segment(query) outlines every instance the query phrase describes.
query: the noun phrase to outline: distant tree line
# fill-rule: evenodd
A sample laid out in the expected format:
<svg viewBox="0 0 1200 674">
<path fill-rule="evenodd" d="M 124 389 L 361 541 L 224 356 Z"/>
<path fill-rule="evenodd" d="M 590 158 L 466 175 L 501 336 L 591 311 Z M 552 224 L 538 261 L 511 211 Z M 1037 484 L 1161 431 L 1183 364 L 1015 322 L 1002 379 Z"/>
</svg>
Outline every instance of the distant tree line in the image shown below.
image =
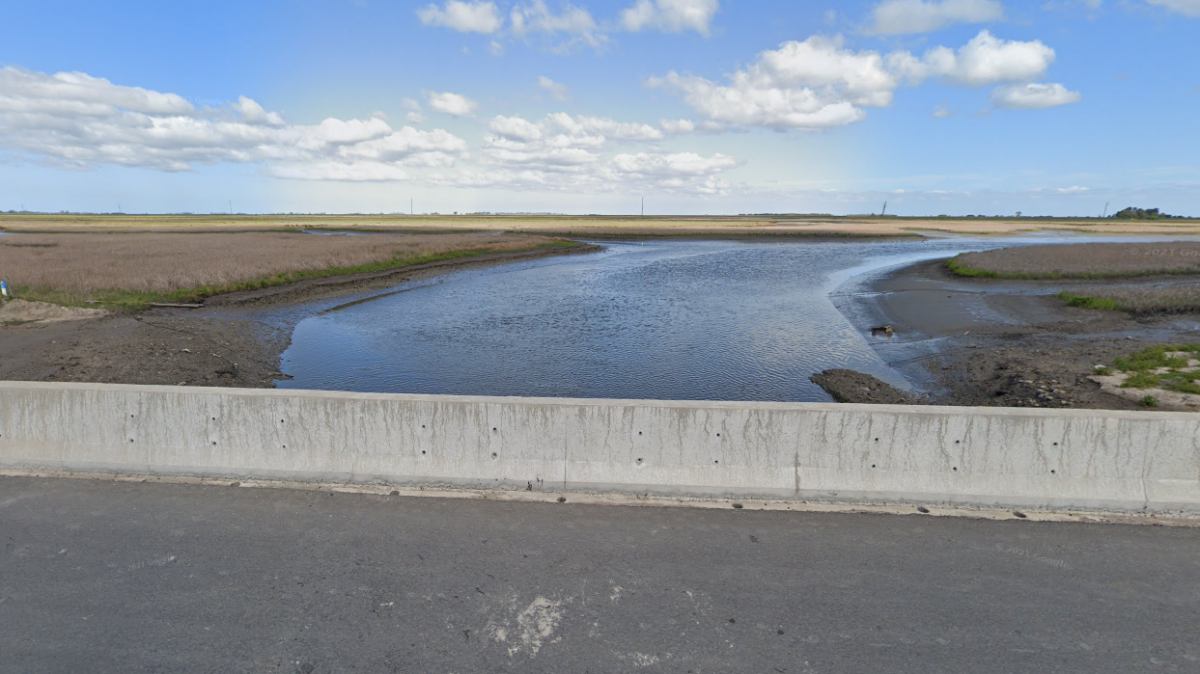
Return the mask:
<svg viewBox="0 0 1200 674">
<path fill-rule="evenodd" d="M 1127 207 L 1113 214 L 1111 218 L 1133 220 L 1149 220 L 1172 219 L 1184 218 L 1184 216 L 1176 216 L 1164 213 L 1157 208 L 1152 208 L 1146 209 L 1134 207 Z"/>
</svg>

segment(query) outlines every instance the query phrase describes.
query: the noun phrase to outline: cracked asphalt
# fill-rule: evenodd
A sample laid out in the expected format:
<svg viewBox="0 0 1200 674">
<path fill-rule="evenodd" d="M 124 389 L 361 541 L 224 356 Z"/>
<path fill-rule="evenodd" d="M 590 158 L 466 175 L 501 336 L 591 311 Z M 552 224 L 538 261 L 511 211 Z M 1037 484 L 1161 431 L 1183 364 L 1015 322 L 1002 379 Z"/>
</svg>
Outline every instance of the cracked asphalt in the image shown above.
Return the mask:
<svg viewBox="0 0 1200 674">
<path fill-rule="evenodd" d="M 754 672 L 819 673 L 1200 672 L 1200 529 L 909 516 L 516 503 L 190 485 L 0 477 L 0 672 L 554 672 Z"/>
</svg>

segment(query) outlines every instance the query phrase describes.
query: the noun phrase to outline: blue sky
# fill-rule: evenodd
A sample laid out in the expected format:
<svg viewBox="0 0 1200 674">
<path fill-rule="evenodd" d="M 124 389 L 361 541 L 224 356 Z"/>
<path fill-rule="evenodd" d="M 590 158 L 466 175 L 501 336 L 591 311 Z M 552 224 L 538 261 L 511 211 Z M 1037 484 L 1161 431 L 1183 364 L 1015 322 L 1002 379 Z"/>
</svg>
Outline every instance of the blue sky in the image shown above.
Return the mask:
<svg viewBox="0 0 1200 674">
<path fill-rule="evenodd" d="M 841 3 L 693 0 L 384 2 L 380 0 L 321 0 L 280 2 L 44 2 L 0 4 L 0 209 L 154 212 L 241 212 L 407 212 L 411 198 L 418 212 L 528 211 L 634 213 L 644 196 L 648 213 L 873 212 L 886 200 L 893 214 L 1092 214 L 1133 204 L 1200 216 L 1200 0 L 891 0 Z"/>
</svg>

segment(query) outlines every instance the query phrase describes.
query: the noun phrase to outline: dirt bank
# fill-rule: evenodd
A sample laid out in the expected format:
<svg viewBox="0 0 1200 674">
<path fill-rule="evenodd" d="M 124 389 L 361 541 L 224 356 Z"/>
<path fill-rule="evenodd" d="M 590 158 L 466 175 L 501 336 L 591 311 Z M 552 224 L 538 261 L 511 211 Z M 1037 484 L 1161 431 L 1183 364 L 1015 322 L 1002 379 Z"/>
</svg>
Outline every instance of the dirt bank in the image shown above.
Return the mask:
<svg viewBox="0 0 1200 674">
<path fill-rule="evenodd" d="M 874 346 L 887 362 L 929 392 L 932 404 L 1027 407 L 1066 407 L 1108 409 L 1143 409 L 1134 401 L 1106 393 L 1089 378 L 1096 364 L 1111 364 L 1116 357 L 1156 344 L 1200 341 L 1200 316 L 1188 315 L 1132 317 L 1124 312 L 1070 307 L 1055 295 L 1065 287 L 1132 287 L 1155 280 L 1077 281 L 1055 282 L 965 278 L 949 274 L 941 260 L 920 263 L 869 280 L 833 300 L 865 334 L 873 326 L 892 324 L 894 332 L 892 338 L 872 338 Z"/>
<path fill-rule="evenodd" d="M 590 252 L 600 247 L 582 245 L 576 248 L 517 253 L 506 253 L 435 262 L 388 271 L 309 280 L 288 285 L 211 297 L 200 310 L 159 308 L 135 313 L 119 312 L 85 320 L 58 321 L 34 320 L 0 327 L 0 380 L 84 382 L 272 388 L 280 373 L 280 358 L 290 341 L 290 327 L 258 323 L 244 307 L 292 303 L 328 297 L 346 296 L 462 269 L 563 254 Z"/>
</svg>

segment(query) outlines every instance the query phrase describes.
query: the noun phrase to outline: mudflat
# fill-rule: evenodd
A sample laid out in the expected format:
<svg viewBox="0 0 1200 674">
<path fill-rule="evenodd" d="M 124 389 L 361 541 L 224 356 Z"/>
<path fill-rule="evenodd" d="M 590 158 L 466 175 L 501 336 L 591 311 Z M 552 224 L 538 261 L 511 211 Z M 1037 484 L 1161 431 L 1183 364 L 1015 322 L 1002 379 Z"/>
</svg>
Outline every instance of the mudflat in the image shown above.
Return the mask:
<svg viewBox="0 0 1200 674">
<path fill-rule="evenodd" d="M 157 308 L 113 311 L 95 319 L 58 321 L 36 320 L 0 327 L 0 380 L 49 381 L 274 388 L 276 380 L 287 377 L 280 371 L 280 358 L 290 342 L 289 330 L 255 320 L 247 308 L 347 295 L 471 267 L 556 255 L 590 252 L 597 247 L 580 244 L 576 246 L 484 254 L 471 257 L 436 261 L 379 271 L 302 280 L 286 284 L 227 293 L 207 298 L 200 309 Z"/>
<path fill-rule="evenodd" d="M 874 325 L 892 325 L 891 338 L 874 338 L 874 347 L 888 362 L 928 391 L 928 403 L 949 405 L 1113 409 L 1144 409 L 1136 401 L 1106 393 L 1090 378 L 1096 365 L 1111 365 L 1115 359 L 1149 346 L 1200 341 L 1200 316 L 1188 312 L 1140 314 L 1072 306 L 1057 294 L 1062 291 L 1097 294 L 1159 287 L 1196 286 L 1198 278 L 1156 277 L 1089 280 L 1018 280 L 962 277 L 947 270 L 945 260 L 932 260 L 906 267 L 869 281 L 855 291 L 833 299 L 864 332 Z"/>
</svg>

